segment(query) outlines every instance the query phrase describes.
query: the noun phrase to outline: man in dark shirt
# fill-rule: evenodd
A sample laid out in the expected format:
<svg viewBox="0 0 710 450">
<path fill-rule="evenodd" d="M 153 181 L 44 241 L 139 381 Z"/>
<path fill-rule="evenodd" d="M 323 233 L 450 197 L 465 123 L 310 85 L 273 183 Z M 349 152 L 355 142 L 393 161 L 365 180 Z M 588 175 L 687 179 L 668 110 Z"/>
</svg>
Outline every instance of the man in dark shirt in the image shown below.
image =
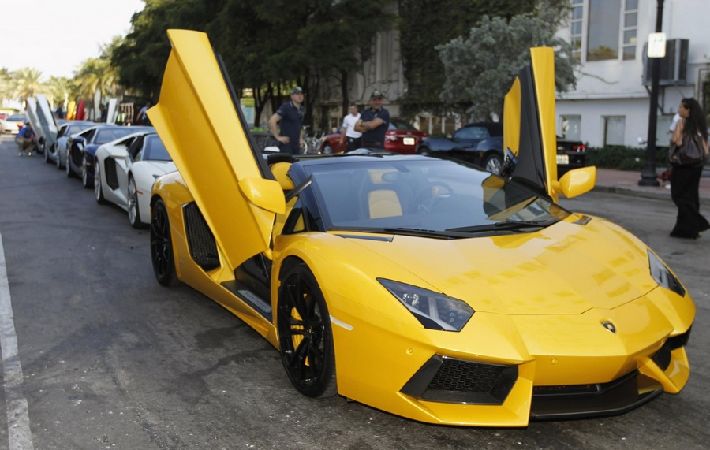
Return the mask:
<svg viewBox="0 0 710 450">
<path fill-rule="evenodd" d="M 389 126 L 390 120 L 389 112 L 383 107 L 384 99 L 384 95 L 378 90 L 374 90 L 370 98 L 370 107 L 364 110 L 361 115 L 360 119 L 356 125 L 354 130 L 362 132 L 361 138 L 363 147 L 378 149 L 384 149 L 384 144 L 385 134 Z"/>
<path fill-rule="evenodd" d="M 301 145 L 301 131 L 304 113 L 304 109 L 302 104 L 304 99 L 304 94 L 301 87 L 294 87 L 291 92 L 290 101 L 283 103 L 276 112 L 271 117 L 269 121 L 269 127 L 272 134 L 278 142 L 278 146 L 281 153 L 299 154 Z"/>
</svg>

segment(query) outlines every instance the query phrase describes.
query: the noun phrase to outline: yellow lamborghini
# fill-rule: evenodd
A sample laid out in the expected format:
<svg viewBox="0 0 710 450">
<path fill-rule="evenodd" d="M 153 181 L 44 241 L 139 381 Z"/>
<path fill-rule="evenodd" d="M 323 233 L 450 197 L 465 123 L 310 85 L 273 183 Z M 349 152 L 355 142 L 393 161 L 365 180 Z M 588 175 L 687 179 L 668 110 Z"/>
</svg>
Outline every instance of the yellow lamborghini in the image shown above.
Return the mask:
<svg viewBox="0 0 710 450">
<path fill-rule="evenodd" d="M 615 414 L 634 408 L 664 392 L 679 393 L 689 378 L 689 365 L 685 348 L 696 310 L 689 294 L 663 260 L 633 235 L 606 220 L 568 211 L 556 203 L 559 195 L 570 197 L 589 191 L 595 183 L 595 167 L 573 170 L 557 180 L 554 114 L 554 55 L 550 48 L 531 49 L 531 65 L 522 70 L 505 99 L 505 147 L 512 151 L 502 178 L 459 163 L 416 155 L 352 154 L 318 157 L 276 155 L 266 159 L 255 149 L 228 78 L 204 33 L 171 29 L 172 51 L 166 66 L 159 103 L 148 113 L 179 171 L 160 177 L 153 186 L 151 205 L 151 253 L 155 276 L 163 286 L 180 280 L 208 296 L 242 319 L 280 351 L 286 374 L 298 392 L 314 397 L 337 394 L 388 412 L 421 421 L 451 425 L 526 426 L 531 418 L 560 418 Z"/>
</svg>

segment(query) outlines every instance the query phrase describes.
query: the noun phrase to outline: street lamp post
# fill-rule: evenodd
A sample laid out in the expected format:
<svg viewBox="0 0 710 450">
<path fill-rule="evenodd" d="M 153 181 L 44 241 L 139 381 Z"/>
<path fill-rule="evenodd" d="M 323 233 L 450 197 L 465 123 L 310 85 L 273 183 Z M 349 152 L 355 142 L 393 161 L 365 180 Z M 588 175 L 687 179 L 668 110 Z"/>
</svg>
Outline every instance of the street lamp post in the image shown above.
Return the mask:
<svg viewBox="0 0 710 450">
<path fill-rule="evenodd" d="M 661 58 L 649 58 L 651 65 L 651 87 L 648 126 L 646 161 L 644 167 L 641 172 L 641 178 L 637 183 L 642 186 L 659 186 L 656 173 L 656 141 L 657 119 L 658 97 Z M 655 31 L 658 33 L 662 32 L 663 10 L 664 0 L 657 0 L 656 27 Z"/>
</svg>

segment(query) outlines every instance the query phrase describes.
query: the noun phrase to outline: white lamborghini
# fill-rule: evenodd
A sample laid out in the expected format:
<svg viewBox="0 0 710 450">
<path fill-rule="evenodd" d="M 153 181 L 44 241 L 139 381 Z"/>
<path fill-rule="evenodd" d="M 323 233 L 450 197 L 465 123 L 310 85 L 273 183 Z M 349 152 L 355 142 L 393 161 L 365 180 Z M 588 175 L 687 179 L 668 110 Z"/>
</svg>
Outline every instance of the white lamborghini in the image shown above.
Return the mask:
<svg viewBox="0 0 710 450">
<path fill-rule="evenodd" d="M 103 145 L 96 151 L 94 187 L 96 201 L 101 204 L 109 202 L 116 204 L 128 212 L 129 222 L 133 227 L 138 228 L 150 222 L 150 198 L 152 186 L 157 177 L 177 170 L 159 137 L 154 131 L 141 131 Z"/>
</svg>

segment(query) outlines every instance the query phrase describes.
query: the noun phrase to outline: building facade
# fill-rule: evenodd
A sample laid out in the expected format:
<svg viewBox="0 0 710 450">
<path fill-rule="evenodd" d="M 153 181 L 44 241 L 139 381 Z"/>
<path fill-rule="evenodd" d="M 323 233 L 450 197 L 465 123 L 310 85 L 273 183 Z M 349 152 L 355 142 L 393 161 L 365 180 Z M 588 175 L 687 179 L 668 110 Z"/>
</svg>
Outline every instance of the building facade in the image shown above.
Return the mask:
<svg viewBox="0 0 710 450">
<path fill-rule="evenodd" d="M 557 34 L 571 43 L 578 63 L 576 88 L 558 95 L 557 108 L 558 134 L 568 139 L 579 139 L 594 147 L 608 145 L 645 146 L 648 127 L 650 78 L 646 71 L 645 45 L 649 34 L 655 30 L 657 0 L 571 0 L 571 16 Z M 659 97 L 657 145 L 668 145 L 668 129 L 681 97 L 696 97 L 706 110 L 710 109 L 710 34 L 706 32 L 710 11 L 710 0 L 664 0 L 663 30 L 671 43 L 668 49 Z M 682 39 L 687 39 L 687 54 L 683 48 Z M 674 66 L 673 59 L 680 60 Z"/>
</svg>

